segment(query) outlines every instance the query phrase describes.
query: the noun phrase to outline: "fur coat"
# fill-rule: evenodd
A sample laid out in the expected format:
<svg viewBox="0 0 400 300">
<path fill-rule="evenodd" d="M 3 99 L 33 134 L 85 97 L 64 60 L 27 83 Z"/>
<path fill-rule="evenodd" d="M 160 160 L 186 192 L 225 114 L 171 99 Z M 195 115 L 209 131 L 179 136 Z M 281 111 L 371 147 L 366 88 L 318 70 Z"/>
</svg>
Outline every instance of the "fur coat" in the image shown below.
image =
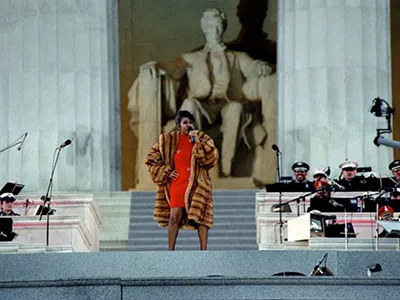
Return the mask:
<svg viewBox="0 0 400 300">
<path fill-rule="evenodd" d="M 209 170 L 217 164 L 219 155 L 216 147 L 213 141 L 208 135 L 203 132 L 199 131 L 198 135 L 200 142 L 194 144 L 191 156 L 191 162 L 189 182 L 185 196 L 185 211 L 182 222 L 180 227 L 184 229 L 196 229 L 198 224 L 204 225 L 210 228 L 213 226 L 213 214 L 212 185 Z M 157 185 L 156 200 L 154 211 L 154 218 L 158 223 L 162 227 L 168 226 L 170 213 L 169 196 L 169 175 L 174 169 L 174 156 L 176 147 L 178 143 L 179 133 L 178 131 L 160 134 L 159 141 L 151 149 L 146 158 L 145 163 L 154 183 Z"/>
</svg>

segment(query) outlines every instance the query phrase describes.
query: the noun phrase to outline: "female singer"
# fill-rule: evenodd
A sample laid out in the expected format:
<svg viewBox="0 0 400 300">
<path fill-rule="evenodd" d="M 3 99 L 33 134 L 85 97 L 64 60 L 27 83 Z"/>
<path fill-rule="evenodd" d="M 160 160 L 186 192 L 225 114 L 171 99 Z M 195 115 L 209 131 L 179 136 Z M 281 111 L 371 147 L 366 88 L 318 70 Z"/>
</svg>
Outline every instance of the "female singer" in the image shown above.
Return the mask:
<svg viewBox="0 0 400 300">
<path fill-rule="evenodd" d="M 196 118 L 188 111 L 182 110 L 177 113 L 175 120 L 178 131 L 161 134 L 158 142 L 151 149 L 146 158 L 145 163 L 153 181 L 157 186 L 156 200 L 154 212 L 154 219 L 158 222 L 159 226 L 168 227 L 168 249 L 174 251 L 179 229 L 197 229 L 201 250 L 207 250 L 208 231 L 213 225 L 213 214 L 212 187 L 209 170 L 218 163 L 218 151 L 212 139 L 203 132 L 192 129 Z"/>
</svg>

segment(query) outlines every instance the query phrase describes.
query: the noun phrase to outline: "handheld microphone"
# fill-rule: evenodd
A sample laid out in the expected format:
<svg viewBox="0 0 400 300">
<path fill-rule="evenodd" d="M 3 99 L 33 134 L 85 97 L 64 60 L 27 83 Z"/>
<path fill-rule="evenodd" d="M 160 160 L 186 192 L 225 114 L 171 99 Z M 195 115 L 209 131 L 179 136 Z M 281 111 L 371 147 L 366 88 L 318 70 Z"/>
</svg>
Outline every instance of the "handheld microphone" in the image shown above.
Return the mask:
<svg viewBox="0 0 400 300">
<path fill-rule="evenodd" d="M 56 149 L 60 150 L 65 147 L 71 144 L 71 140 L 69 139 L 67 140 L 58 147 Z"/>
<path fill-rule="evenodd" d="M 279 147 L 275 144 L 273 144 L 272 147 L 273 150 L 279 152 L 280 153 Z"/>
<path fill-rule="evenodd" d="M 194 136 L 190 136 L 190 139 L 192 143 L 195 143 L 195 137 Z M 195 130 L 194 129 L 194 128 L 190 126 L 189 128 L 188 126 L 188 132 Z"/>
<path fill-rule="evenodd" d="M 20 143 L 19 147 L 17 149 L 19 152 L 22 148 L 22 146 L 28 134 L 27 132 L 26 132 L 23 137 L 22 141 Z"/>
</svg>

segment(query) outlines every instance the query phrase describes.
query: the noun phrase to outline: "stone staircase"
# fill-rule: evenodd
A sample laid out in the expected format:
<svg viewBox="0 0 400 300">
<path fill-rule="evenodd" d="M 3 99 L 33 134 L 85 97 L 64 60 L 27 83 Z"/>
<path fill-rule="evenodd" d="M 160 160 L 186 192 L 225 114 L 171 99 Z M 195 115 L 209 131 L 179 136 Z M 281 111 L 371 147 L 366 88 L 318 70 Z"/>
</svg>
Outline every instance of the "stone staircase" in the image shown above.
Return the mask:
<svg viewBox="0 0 400 300">
<path fill-rule="evenodd" d="M 258 190 L 216 190 L 214 193 L 214 226 L 209 233 L 208 250 L 257 250 L 256 235 L 255 206 L 255 195 Z M 153 218 L 153 209 L 155 201 L 155 192 L 132 192 L 129 230 L 128 239 L 128 250 L 133 251 L 150 251 L 167 250 L 167 228 L 159 228 Z M 199 250 L 199 245 L 197 231 L 191 230 L 180 230 L 176 246 L 176 250 Z"/>
<path fill-rule="evenodd" d="M 100 251 L 128 251 L 128 237 L 130 220 L 131 206 L 131 192 L 113 192 L 111 193 L 95 193 L 94 198 L 98 204 L 102 217 L 102 224 L 100 232 Z"/>
</svg>

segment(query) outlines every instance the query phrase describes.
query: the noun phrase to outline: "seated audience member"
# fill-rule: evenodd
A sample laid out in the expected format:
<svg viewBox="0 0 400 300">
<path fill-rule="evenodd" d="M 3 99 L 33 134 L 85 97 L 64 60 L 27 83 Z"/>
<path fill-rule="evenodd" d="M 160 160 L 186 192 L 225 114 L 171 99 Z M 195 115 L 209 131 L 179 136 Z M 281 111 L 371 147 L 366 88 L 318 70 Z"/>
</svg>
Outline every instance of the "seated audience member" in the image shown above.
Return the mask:
<svg viewBox="0 0 400 300">
<path fill-rule="evenodd" d="M 13 209 L 13 204 L 15 201 L 16 200 L 13 194 L 11 193 L 5 193 L 0 196 L 1 208 L 0 216 L 20 216 L 20 214 L 14 212 Z"/>
<path fill-rule="evenodd" d="M 308 164 L 304 162 L 298 161 L 300 162 L 296 162 L 292 165 L 292 169 L 294 173 L 294 178 L 289 184 L 293 190 L 303 191 L 312 190 L 312 182 L 307 179 L 307 172 L 308 172 L 310 168 Z"/>
</svg>

